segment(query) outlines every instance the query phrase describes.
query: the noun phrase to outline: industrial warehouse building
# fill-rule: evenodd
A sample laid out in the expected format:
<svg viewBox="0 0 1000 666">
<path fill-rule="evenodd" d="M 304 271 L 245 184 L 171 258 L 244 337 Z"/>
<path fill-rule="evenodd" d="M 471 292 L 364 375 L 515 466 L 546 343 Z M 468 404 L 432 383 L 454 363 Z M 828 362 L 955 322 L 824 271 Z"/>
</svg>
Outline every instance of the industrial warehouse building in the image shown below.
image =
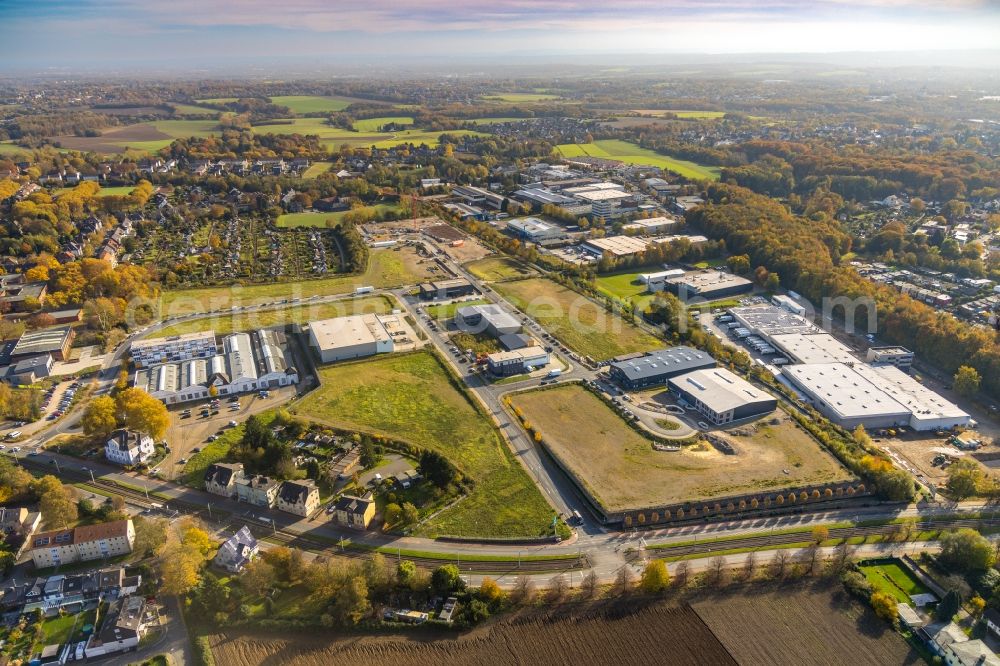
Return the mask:
<svg viewBox="0 0 1000 666">
<path fill-rule="evenodd" d="M 382 353 L 391 353 L 394 349 L 394 340 L 386 325 L 386 316 L 373 314 L 363 314 L 315 321 L 308 324 L 310 344 L 317 352 L 323 363 L 330 363 L 342 360 L 366 357 Z"/>
<path fill-rule="evenodd" d="M 298 382 L 298 373 L 292 362 L 285 335 L 278 331 L 265 329 L 260 331 L 235 333 L 223 337 L 221 347 L 210 358 L 196 358 L 176 363 L 166 363 L 138 370 L 133 384 L 169 405 L 208 398 L 213 386 L 218 395 L 237 394 L 257 390 L 291 385 Z"/>
<path fill-rule="evenodd" d="M 836 424 L 848 429 L 863 425 L 868 429 L 907 426 L 919 431 L 945 429 L 968 424 L 970 417 L 955 405 L 927 388 L 894 366 L 873 367 L 861 363 L 851 366 L 841 363 L 791 365 L 782 369 L 782 376 L 797 390 L 811 400 L 815 408 Z"/>
<path fill-rule="evenodd" d="M 669 390 L 683 401 L 697 409 L 699 413 L 714 425 L 721 425 L 770 413 L 777 408 L 777 400 L 725 368 L 712 368 L 694 371 L 672 378 L 668 382 Z"/>
<path fill-rule="evenodd" d="M 217 344 L 215 332 L 211 330 L 180 335 L 142 340 L 137 340 L 131 343 L 130 354 L 136 368 L 145 368 L 162 363 L 186 361 L 195 358 L 209 358 L 217 353 Z"/>
<path fill-rule="evenodd" d="M 420 285 L 420 298 L 424 300 L 447 299 L 470 295 L 476 293 L 475 289 L 471 283 L 463 279 L 448 280 L 426 283 Z"/>
<path fill-rule="evenodd" d="M 533 217 L 509 220 L 506 225 L 505 231 L 514 237 L 536 243 L 563 239 L 567 236 L 560 227 Z"/>
<path fill-rule="evenodd" d="M 10 352 L 10 361 L 15 363 L 38 355 L 50 354 L 54 360 L 63 361 L 69 358 L 71 345 L 75 337 L 75 331 L 71 327 L 50 328 L 23 333 Z"/>
<path fill-rule="evenodd" d="M 640 357 L 611 363 L 609 373 L 611 378 L 626 389 L 635 390 L 650 386 L 665 385 L 669 379 L 695 370 L 714 368 L 717 362 L 707 353 L 687 346 L 679 346 L 650 353 Z"/>
<path fill-rule="evenodd" d="M 905 372 L 909 371 L 914 360 L 914 353 L 908 349 L 900 346 L 890 346 L 888 347 L 872 347 L 867 350 L 866 360 L 870 364 L 875 366 L 884 365 L 891 365 L 896 367 Z"/>
<path fill-rule="evenodd" d="M 696 299 L 713 300 L 749 292 L 753 290 L 753 283 L 749 280 L 727 273 L 711 270 L 702 270 L 687 273 L 682 276 L 666 279 L 666 288 L 683 299 Z"/>
<path fill-rule="evenodd" d="M 622 230 L 627 233 L 629 232 L 647 235 L 658 235 L 670 232 L 678 223 L 674 218 L 664 217 L 656 217 L 654 218 L 640 219 L 622 226 Z"/>
<path fill-rule="evenodd" d="M 648 292 L 653 293 L 663 291 L 665 287 L 667 279 L 678 277 L 684 274 L 684 269 L 669 269 L 664 271 L 639 275 L 638 279 L 641 283 L 646 285 Z"/>
<path fill-rule="evenodd" d="M 487 367 L 492 374 L 498 376 L 510 376 L 524 373 L 543 367 L 549 363 L 549 354 L 541 347 L 536 346 L 491 354 L 487 356 Z"/>
<path fill-rule="evenodd" d="M 758 335 L 770 342 L 773 335 L 800 334 L 804 335 L 822 333 L 821 329 L 799 315 L 781 307 L 767 304 L 731 308 L 727 311 L 740 325 L 748 330 L 753 334 Z"/>
<path fill-rule="evenodd" d="M 487 333 L 498 338 L 504 335 L 515 334 L 521 331 L 522 327 L 521 323 L 517 318 L 503 310 L 500 306 L 493 304 L 467 306 L 457 309 L 455 317 L 455 324 L 461 330 L 471 333 Z"/>
<path fill-rule="evenodd" d="M 831 335 L 826 333 L 803 334 L 799 333 L 787 333 L 768 336 L 768 341 L 777 349 L 786 355 L 792 362 L 802 364 L 817 364 L 853 361 L 852 350 Z"/>
</svg>

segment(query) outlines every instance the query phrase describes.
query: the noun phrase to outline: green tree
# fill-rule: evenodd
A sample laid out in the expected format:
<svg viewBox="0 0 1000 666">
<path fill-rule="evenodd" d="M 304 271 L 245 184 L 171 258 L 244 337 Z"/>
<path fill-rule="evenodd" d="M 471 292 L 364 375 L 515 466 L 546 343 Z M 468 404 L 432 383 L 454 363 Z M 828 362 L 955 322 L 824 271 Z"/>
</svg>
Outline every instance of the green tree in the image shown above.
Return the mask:
<svg viewBox="0 0 1000 666">
<path fill-rule="evenodd" d="M 401 521 L 403 513 L 402 508 L 396 503 L 390 503 L 385 506 L 384 515 L 384 520 L 387 526 L 395 525 Z"/>
<path fill-rule="evenodd" d="M 949 466 L 946 486 L 951 496 L 957 500 L 962 500 L 977 494 L 978 490 L 985 479 L 985 474 L 976 462 L 968 459 L 960 459 Z"/>
<path fill-rule="evenodd" d="M 402 520 L 403 524 L 408 526 L 416 523 L 419 518 L 419 512 L 415 506 L 415 505 L 409 502 L 405 502 L 402 506 Z"/>
<path fill-rule="evenodd" d="M 939 561 L 948 568 L 965 572 L 985 571 L 991 566 L 994 560 L 994 553 L 991 543 L 976 531 L 970 528 L 963 528 L 943 534 L 940 539 L 941 549 Z"/>
<path fill-rule="evenodd" d="M 417 578 L 417 569 L 415 564 L 411 561 L 407 560 L 403 560 L 398 563 L 396 572 L 397 580 L 399 584 L 406 587 L 410 587 Z"/>
<path fill-rule="evenodd" d="M 444 596 L 449 595 L 457 591 L 464 589 L 465 584 L 460 575 L 458 567 L 452 563 L 438 567 L 432 574 L 431 581 L 431 586 L 435 593 Z"/>
<path fill-rule="evenodd" d="M 745 275 L 749 273 L 751 265 L 749 255 L 735 255 L 729 257 L 726 262 L 729 269 L 732 273 L 739 275 Z"/>
<path fill-rule="evenodd" d="M 372 610 L 368 597 L 368 585 L 363 575 L 355 575 L 350 577 L 337 596 L 332 608 L 334 617 L 344 626 L 351 626 L 356 625 Z"/>
<path fill-rule="evenodd" d="M 652 559 L 647 564 L 642 574 L 640 581 L 640 589 L 647 594 L 658 594 L 669 588 L 670 578 L 665 562 L 660 559 Z"/>
<path fill-rule="evenodd" d="M 973 367 L 961 365 L 953 378 L 953 384 L 955 391 L 964 396 L 969 396 L 973 395 L 980 389 L 981 379 L 979 372 Z"/>
</svg>

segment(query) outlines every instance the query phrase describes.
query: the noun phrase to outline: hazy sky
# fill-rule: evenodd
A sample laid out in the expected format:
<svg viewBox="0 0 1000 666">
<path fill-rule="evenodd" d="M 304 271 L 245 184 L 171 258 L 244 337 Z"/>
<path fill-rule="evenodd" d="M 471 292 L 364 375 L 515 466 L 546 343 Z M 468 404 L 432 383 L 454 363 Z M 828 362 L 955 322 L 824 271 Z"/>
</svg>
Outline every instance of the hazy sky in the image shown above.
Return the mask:
<svg viewBox="0 0 1000 666">
<path fill-rule="evenodd" d="M 440 2 L 425 0 L 51 0 L 0 0 L 0 66 L 112 64 L 126 68 L 129 63 L 214 62 L 220 60 L 261 60 L 282 57 L 311 57 L 334 64 L 341 59 L 438 57 L 461 55 L 616 53 L 744 53 L 990 49 L 1000 48 L 1000 0 L 455 0 Z"/>
</svg>

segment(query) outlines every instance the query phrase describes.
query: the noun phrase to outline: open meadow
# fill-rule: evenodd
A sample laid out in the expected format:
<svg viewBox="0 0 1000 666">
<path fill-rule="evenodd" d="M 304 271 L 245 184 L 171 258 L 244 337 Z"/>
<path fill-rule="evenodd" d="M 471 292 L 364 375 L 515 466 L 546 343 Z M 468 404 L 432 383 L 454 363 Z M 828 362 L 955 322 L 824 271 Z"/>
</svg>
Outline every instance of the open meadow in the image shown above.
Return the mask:
<svg viewBox="0 0 1000 666">
<path fill-rule="evenodd" d="M 696 163 L 667 156 L 626 141 L 609 139 L 595 141 L 589 144 L 563 144 L 555 147 L 565 158 L 587 156 L 606 159 L 618 160 L 628 164 L 633 164 L 654 166 L 694 180 L 718 180 L 721 171 L 719 167 L 701 165 Z"/>
<path fill-rule="evenodd" d="M 350 211 L 325 212 L 310 211 L 298 213 L 288 213 L 279 216 L 276 221 L 277 226 L 285 228 L 310 227 L 326 228 L 328 219 L 338 223 Z M 394 203 L 378 204 L 366 207 L 377 213 L 385 213 L 397 211 L 400 207 Z"/>
<path fill-rule="evenodd" d="M 649 273 L 649 269 L 644 271 L 601 275 L 596 278 L 595 283 L 597 290 L 608 296 L 633 305 L 636 312 L 640 312 L 654 299 L 654 294 L 648 292 L 646 285 L 639 282 L 637 277 L 642 273 Z"/>
<path fill-rule="evenodd" d="M 514 259 L 501 256 L 494 256 L 467 263 L 464 268 L 481 280 L 489 282 L 526 277 L 537 275 L 536 271 L 530 267 Z"/>
<path fill-rule="evenodd" d="M 300 324 L 317 320 L 351 315 L 372 313 L 381 314 L 388 313 L 399 306 L 394 297 L 387 295 L 378 295 L 359 298 L 349 298 L 333 302 L 319 303 L 301 303 L 284 308 L 254 312 L 222 313 L 171 325 L 143 337 L 163 337 L 212 330 L 217 334 L 222 335 L 235 331 L 242 331 L 279 326 L 294 323 Z"/>
<path fill-rule="evenodd" d="M 505 92 L 484 96 L 483 99 L 493 101 L 499 101 L 513 103 L 524 103 L 550 101 L 562 99 L 559 95 L 544 93 L 530 92 Z"/>
<path fill-rule="evenodd" d="M 781 425 L 760 425 L 752 437 L 733 437 L 738 445 L 738 455 L 726 455 L 706 443 L 688 446 L 677 452 L 653 450 L 651 441 L 633 429 L 602 400 L 576 383 L 554 388 L 517 394 L 511 397 L 511 403 L 542 436 L 547 446 L 602 503 L 608 511 L 657 506 L 774 489 L 832 482 L 852 478 L 836 460 L 784 415 Z"/>
<path fill-rule="evenodd" d="M 369 265 L 362 275 L 347 275 L 311 280 L 243 286 L 237 285 L 167 291 L 161 297 L 161 317 L 205 313 L 234 306 L 244 306 L 284 299 L 306 298 L 316 295 L 346 294 L 361 286 L 371 286 L 385 288 L 415 284 L 431 279 L 439 279 L 441 274 L 434 264 L 421 258 L 413 248 L 403 247 L 394 249 L 379 249 L 371 251 Z"/>
<path fill-rule="evenodd" d="M 387 116 L 385 117 L 380 117 L 357 120 L 353 125 L 354 129 L 360 132 L 381 132 L 383 126 L 390 124 L 401 125 L 411 125 L 415 122 L 412 116 Z"/>
<path fill-rule="evenodd" d="M 495 289 L 520 309 L 534 318 L 568 347 L 581 354 L 597 360 L 604 360 L 628 353 L 653 350 L 665 346 L 663 342 L 613 313 L 609 313 L 599 304 L 576 292 L 544 278 L 533 278 L 525 280 L 497 283 Z"/>
<path fill-rule="evenodd" d="M 456 384 L 439 359 L 428 351 L 403 354 L 392 354 L 369 360 L 324 366 L 320 370 L 321 385 L 293 406 L 292 410 L 301 416 L 340 427 L 361 430 L 407 441 L 415 445 L 440 452 L 475 483 L 468 496 L 417 528 L 416 533 L 425 536 L 445 535 L 510 537 L 537 536 L 549 533 L 553 512 L 489 419 Z"/>
</svg>

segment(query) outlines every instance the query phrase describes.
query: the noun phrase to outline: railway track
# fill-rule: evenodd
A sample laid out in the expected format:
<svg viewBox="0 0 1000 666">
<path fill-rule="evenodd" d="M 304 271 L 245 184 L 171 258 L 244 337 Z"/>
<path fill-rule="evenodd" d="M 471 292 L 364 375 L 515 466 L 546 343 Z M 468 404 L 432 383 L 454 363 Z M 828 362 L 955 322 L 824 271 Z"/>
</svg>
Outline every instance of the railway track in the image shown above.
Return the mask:
<svg viewBox="0 0 1000 666">
<path fill-rule="evenodd" d="M 176 499 L 147 498 L 145 493 L 118 484 L 114 481 L 96 479 L 81 481 L 78 485 L 91 488 L 99 492 L 113 492 L 122 496 L 131 504 L 152 508 L 168 503 L 175 510 L 215 522 L 227 522 L 237 529 L 246 525 L 258 539 L 323 555 L 333 555 L 357 559 L 369 559 L 375 551 L 359 547 L 346 540 L 343 546 L 331 540 L 319 539 L 282 529 L 276 529 L 268 523 L 230 512 L 216 510 L 212 513 L 203 505 Z M 541 560 L 507 558 L 500 560 L 464 559 L 443 553 L 441 557 L 425 557 L 408 555 L 404 557 L 423 569 L 432 569 L 445 564 L 455 563 L 462 572 L 504 574 L 521 572 L 526 573 L 556 573 L 573 571 L 590 568 L 586 555 L 572 555 Z M 390 552 L 381 552 L 388 559 L 394 555 Z"/>
<path fill-rule="evenodd" d="M 807 531 L 771 535 L 765 534 L 746 537 L 694 543 L 667 544 L 648 549 L 647 553 L 651 558 L 659 559 L 683 557 L 725 551 L 751 549 L 772 549 L 776 546 L 787 546 L 812 542 L 812 534 Z M 845 539 L 874 536 L 886 536 L 898 533 L 900 528 L 898 524 L 876 526 L 831 528 L 829 532 L 829 539 Z M 959 519 L 947 521 L 922 521 L 914 525 L 914 531 L 953 529 L 967 527 L 977 528 L 1000 525 L 1000 520 Z"/>
</svg>

